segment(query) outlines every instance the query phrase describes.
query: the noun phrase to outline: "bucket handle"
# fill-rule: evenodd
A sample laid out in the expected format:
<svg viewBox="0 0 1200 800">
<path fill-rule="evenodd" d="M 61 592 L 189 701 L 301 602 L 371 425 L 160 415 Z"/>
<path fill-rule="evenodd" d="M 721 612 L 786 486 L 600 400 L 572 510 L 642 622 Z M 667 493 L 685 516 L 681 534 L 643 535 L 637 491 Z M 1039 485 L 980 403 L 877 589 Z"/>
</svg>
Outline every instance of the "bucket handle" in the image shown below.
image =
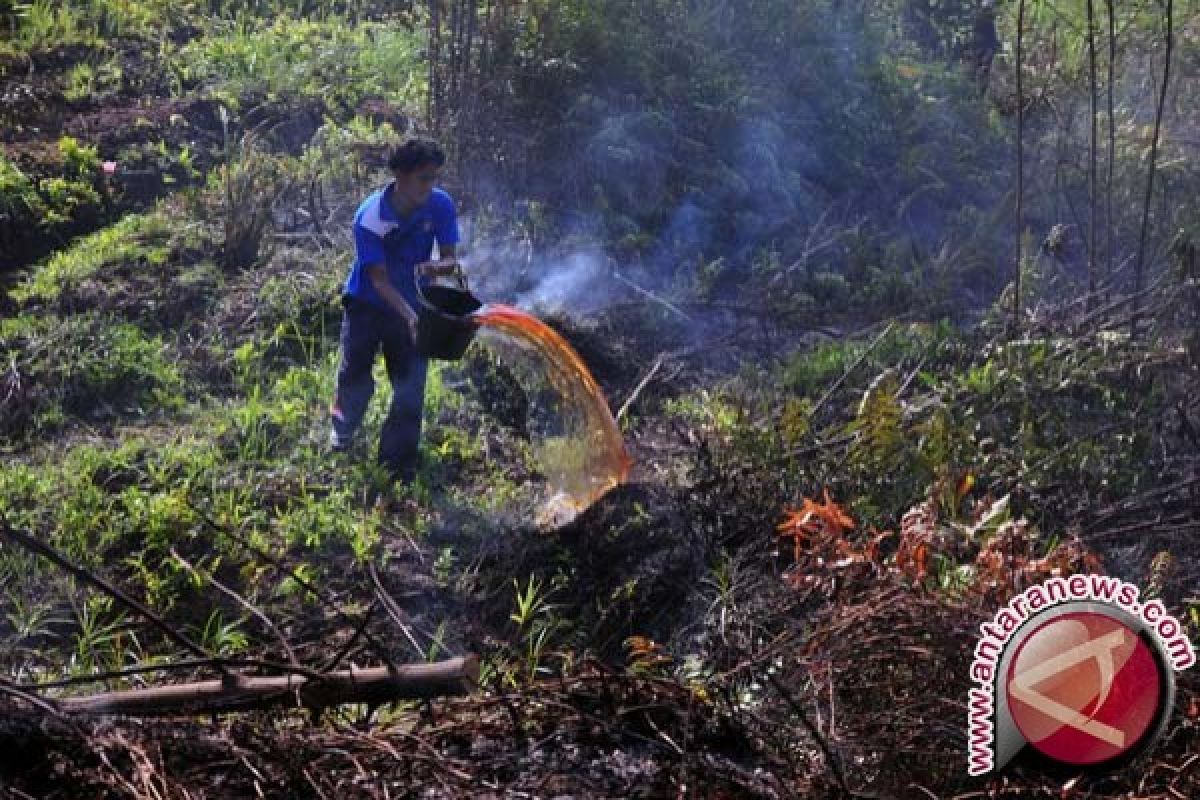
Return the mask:
<svg viewBox="0 0 1200 800">
<path fill-rule="evenodd" d="M 461 262 L 456 259 L 454 263 L 454 269 L 453 276 L 457 281 L 459 289 L 469 292 L 469 288 L 466 275 L 463 270 Z M 424 293 L 421 281 L 418 276 L 415 276 L 414 284 L 419 298 L 425 306 L 433 306 L 429 302 Z"/>
</svg>

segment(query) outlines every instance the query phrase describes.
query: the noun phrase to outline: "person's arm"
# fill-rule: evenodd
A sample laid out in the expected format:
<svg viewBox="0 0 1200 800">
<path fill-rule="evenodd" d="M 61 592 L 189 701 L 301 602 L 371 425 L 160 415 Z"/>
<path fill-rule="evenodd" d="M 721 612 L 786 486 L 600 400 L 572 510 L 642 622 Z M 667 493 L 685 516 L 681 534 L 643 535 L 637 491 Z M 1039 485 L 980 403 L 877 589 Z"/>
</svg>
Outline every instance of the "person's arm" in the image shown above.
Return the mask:
<svg viewBox="0 0 1200 800">
<path fill-rule="evenodd" d="M 452 245 L 443 246 L 439 244 L 439 260 L 424 262 L 417 265 L 417 275 L 424 277 L 440 277 L 453 275 L 460 269 L 456 256 L 456 247 Z"/>
<path fill-rule="evenodd" d="M 419 274 L 430 276 L 454 275 L 459 268 L 457 261 L 457 246 L 460 239 L 456 207 L 449 195 L 439 194 L 441 199 L 435 208 L 434 219 L 434 234 L 438 245 L 439 261 L 426 263 L 419 265 Z"/>
<path fill-rule="evenodd" d="M 399 314 L 404 318 L 415 342 L 416 336 L 417 317 L 416 313 L 400 293 L 392 284 L 388 276 L 385 265 L 378 263 L 373 263 L 365 267 L 368 277 L 378 294 Z"/>
<path fill-rule="evenodd" d="M 356 217 L 353 228 L 356 256 L 370 282 L 383 300 L 405 320 L 415 340 L 416 328 L 416 316 L 415 312 L 391 282 L 388 276 L 385 264 L 386 256 L 384 241 L 380 234 L 364 225 L 361 218 Z"/>
</svg>

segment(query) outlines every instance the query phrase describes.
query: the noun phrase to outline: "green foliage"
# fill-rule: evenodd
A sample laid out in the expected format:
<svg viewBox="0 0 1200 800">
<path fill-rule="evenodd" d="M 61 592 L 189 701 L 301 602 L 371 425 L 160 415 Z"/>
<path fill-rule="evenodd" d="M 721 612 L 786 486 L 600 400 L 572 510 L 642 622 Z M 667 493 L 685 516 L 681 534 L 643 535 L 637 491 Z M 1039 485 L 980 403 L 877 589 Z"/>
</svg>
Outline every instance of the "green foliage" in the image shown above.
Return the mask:
<svg viewBox="0 0 1200 800">
<path fill-rule="evenodd" d="M 88 183 L 61 177 L 42 178 L 38 185 L 39 191 L 46 200 L 47 211 L 40 224 L 46 227 L 63 224 L 71 221 L 80 210 L 99 205 L 101 198 L 97 191 Z"/>
<path fill-rule="evenodd" d="M 0 230 L 9 226 L 15 226 L 27 220 L 36 220 L 44 217 L 47 212 L 45 201 L 38 192 L 36 185 L 16 164 L 0 152 Z"/>
<path fill-rule="evenodd" d="M 77 9 L 70 5 L 49 0 L 32 0 L 32 2 L 22 3 L 16 6 L 16 37 L 26 47 L 32 49 L 40 49 L 62 44 L 69 44 L 85 40 L 84 24 Z"/>
<path fill-rule="evenodd" d="M 95 146 L 86 146 L 65 135 L 57 142 L 62 164 L 62 173 L 34 179 L 0 152 L 0 245 L 6 237 L 15 239 L 31 228 L 44 232 L 57 230 L 89 214 L 95 215 L 103 204 L 99 191 L 100 163 Z"/>
<path fill-rule="evenodd" d="M 352 503 L 348 492 L 335 492 L 321 497 L 306 495 L 299 496 L 294 503 L 275 518 L 278 528 L 288 546 L 293 548 L 301 546 L 318 551 L 329 539 L 354 544 L 355 553 L 361 557 L 367 556 L 375 540 L 375 534 L 369 533 L 372 527 L 358 523 L 357 515 L 351 512 Z"/>
<path fill-rule="evenodd" d="M 1169 373 L 1156 369 L 1137 371 L 1134 365 L 1163 356 L 1155 345 L 1138 345 L 1119 334 L 1105 333 L 1083 338 L 1033 338 L 1008 342 L 986 340 L 982 334 L 924 325 L 896 327 L 877 339 L 830 343 L 789 356 L 773 373 L 749 372 L 724 389 L 721 403 L 697 402 L 704 390 L 666 402 L 667 412 L 688 422 L 696 433 L 724 430 L 723 435 L 705 439 L 713 451 L 711 468 L 719 474 L 751 464 L 771 464 L 775 476 L 809 497 L 824 487 L 845 487 L 856 518 L 866 525 L 895 528 L 901 515 L 936 487 L 939 499 L 951 496 L 963 476 L 999 495 L 1019 484 L 1033 491 L 1058 492 L 1069 486 L 1071 495 L 1044 501 L 1065 514 L 1083 499 L 1102 504 L 1145 488 L 1154 479 L 1149 446 L 1153 432 L 1141 420 L 1165 411 Z M 812 404 L 829 391 L 829 397 L 814 415 Z"/>
<path fill-rule="evenodd" d="M 120 61 L 113 59 L 102 62 L 98 67 L 88 62 L 81 62 L 71 67 L 66 73 L 63 93 L 68 101 L 77 103 L 92 100 L 101 101 L 121 88 L 123 81 L 123 71 Z"/>
<path fill-rule="evenodd" d="M 10 293 L 19 302 L 27 302 L 35 300 L 52 301 L 64 292 L 75 288 L 107 267 L 141 260 L 151 267 L 162 267 L 170 253 L 165 241 L 171 227 L 165 214 L 156 212 L 142 215 L 134 214 L 124 217 L 113 225 L 77 240 L 71 247 L 56 253 L 46 262 L 35 269 L 29 278 Z"/>
<path fill-rule="evenodd" d="M 191 4 L 185 0 L 31 0 L 14 4 L 14 33 L 16 41 L 27 50 L 47 50 L 70 45 L 100 46 L 107 40 L 128 37 L 152 37 L 170 29 L 183 18 Z"/>
<path fill-rule="evenodd" d="M 268 237 L 272 222 L 272 204 L 279 190 L 280 174 L 278 162 L 263 152 L 252 136 L 244 135 L 234 143 L 226 126 L 225 164 L 214 174 L 215 187 L 222 200 L 221 215 L 224 227 L 222 264 L 228 271 L 252 267 L 260 258 L 269 254 L 270 244 Z"/>
<path fill-rule="evenodd" d="M 333 270 L 325 269 L 317 262 L 309 263 L 312 254 L 301 251 L 286 251 L 281 254 L 286 259 L 287 273 L 271 275 L 264 280 L 257 293 L 260 326 L 264 329 L 271 330 L 276 344 L 291 343 L 301 353 L 306 363 L 311 364 L 317 356 L 316 347 L 336 330 L 335 313 L 337 309 L 334 301 L 344 277 Z"/>
<path fill-rule="evenodd" d="M 886 371 L 868 386 L 853 420 L 846 430 L 855 435 L 850 450 L 850 459 L 854 467 L 871 478 L 880 479 L 890 475 L 899 465 L 904 446 L 904 433 L 902 429 L 903 410 L 897 397 L 899 384 L 895 374 Z"/>
<path fill-rule="evenodd" d="M 664 410 L 666 414 L 684 419 L 704 430 L 723 436 L 731 435 L 743 417 L 734 401 L 724 394 L 704 388 L 688 395 L 667 399 L 664 403 Z"/>
<path fill-rule="evenodd" d="M 245 618 L 226 621 L 219 610 L 212 612 L 196 640 L 198 644 L 209 653 L 215 656 L 233 657 L 246 649 L 249 643 L 249 638 L 241 628 Z"/>
<path fill-rule="evenodd" d="M 317 98 L 332 108 L 354 107 L 362 96 L 378 95 L 394 102 L 416 105 L 423 95 L 425 70 L 420 69 L 418 37 L 400 25 L 366 22 L 355 25 L 337 15 L 319 19 L 280 15 L 266 22 L 245 13 L 231 20 L 216 20 L 210 34 L 187 43 L 172 59 L 172 69 L 184 86 L 207 82 L 226 103 L 236 108 L 240 96 L 255 95 L 275 99 L 301 97 Z"/>
<path fill-rule="evenodd" d="M 128 631 L 129 626 L 124 613 L 114 613 L 112 599 L 104 595 L 93 594 L 87 596 L 83 603 L 74 603 L 77 624 L 71 668 L 72 674 L 83 675 L 95 672 L 116 670 L 127 666 L 131 648 L 136 654 L 141 648 L 135 636 Z"/>
<path fill-rule="evenodd" d="M 670 0 L 639 4 L 606 0 L 532 7 L 512 34 L 512 57 L 500 63 L 514 75 L 503 96 L 484 97 L 487 146 L 465 154 L 522 186 L 531 199 L 528 216 L 543 208 L 560 209 L 549 225 L 570 231 L 575 214 L 600 212 L 604 240 L 620 252 L 631 248 L 650 259 L 654 269 L 709 298 L 739 293 L 815 308 L 866 307 L 886 313 L 910 307 L 923 291 L 948 289 L 939 272 L 925 269 L 920 253 L 941 247 L 931 232 L 949 229 L 949 220 L 970 217 L 963 209 L 991 208 L 997 197 L 999 135 L 979 109 L 977 84 L 957 69 L 929 67 L 918 77 L 901 73 L 891 49 L 896 29 L 890 14 L 852 13 L 836 4 L 757 0 L 745 6 L 698 9 Z M 851 209 L 867 240 L 911 239 L 857 266 L 839 228 L 841 208 Z M 979 240 L 957 255 L 984 273 L 969 278 L 977 287 L 988 275 L 982 255 L 994 252 L 996 232 L 973 218 Z M 492 148 L 498 130 L 513 146 Z"/>
<path fill-rule="evenodd" d="M 0 436 L 26 438 L 62 424 L 63 414 L 96 415 L 116 413 L 147 414 L 153 410 L 179 408 L 182 403 L 183 378 L 178 364 L 160 338 L 148 336 L 135 327 L 92 312 L 66 317 L 22 317 L 0 321 L 0 363 L 7 363 L 19 390 L 8 395 Z"/>
<path fill-rule="evenodd" d="M 831 341 L 822 343 L 812 350 L 800 350 L 790 357 L 784 366 L 782 376 L 785 386 L 788 390 L 803 394 L 816 392 L 827 386 L 843 374 L 855 359 L 866 347 L 865 343 L 854 341 Z"/>
<path fill-rule="evenodd" d="M 550 670 L 544 663 L 546 655 L 553 646 L 555 637 L 563 625 L 556 615 L 556 607 L 548 601 L 550 594 L 543 582 L 534 575 L 530 575 L 524 587 L 514 577 L 515 609 L 510 618 L 516 626 L 518 637 L 522 645 L 521 651 L 522 669 L 519 680 L 531 682 Z M 515 686 L 518 679 L 516 675 L 510 675 L 509 679 Z"/>
<path fill-rule="evenodd" d="M 58 148 L 62 158 L 65 171 L 68 177 L 75 178 L 87 178 L 94 177 L 99 169 L 100 163 L 96 147 L 82 144 L 71 136 L 62 136 L 58 142 Z"/>
</svg>

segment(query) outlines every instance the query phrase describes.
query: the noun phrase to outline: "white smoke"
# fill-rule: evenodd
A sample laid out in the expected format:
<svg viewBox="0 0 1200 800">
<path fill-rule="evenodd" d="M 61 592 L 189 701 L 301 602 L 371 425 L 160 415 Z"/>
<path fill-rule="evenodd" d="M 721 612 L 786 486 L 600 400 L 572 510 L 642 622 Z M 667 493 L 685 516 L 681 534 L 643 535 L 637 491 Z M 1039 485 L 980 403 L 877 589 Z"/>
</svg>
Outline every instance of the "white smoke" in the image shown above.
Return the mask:
<svg viewBox="0 0 1200 800">
<path fill-rule="evenodd" d="M 535 282 L 532 288 L 518 293 L 514 304 L 523 309 L 544 314 L 563 313 L 584 313 L 601 309 L 610 302 L 614 290 L 612 272 L 608 258 L 599 250 L 574 252 L 559 259 L 548 260 L 536 268 L 531 276 Z"/>
</svg>

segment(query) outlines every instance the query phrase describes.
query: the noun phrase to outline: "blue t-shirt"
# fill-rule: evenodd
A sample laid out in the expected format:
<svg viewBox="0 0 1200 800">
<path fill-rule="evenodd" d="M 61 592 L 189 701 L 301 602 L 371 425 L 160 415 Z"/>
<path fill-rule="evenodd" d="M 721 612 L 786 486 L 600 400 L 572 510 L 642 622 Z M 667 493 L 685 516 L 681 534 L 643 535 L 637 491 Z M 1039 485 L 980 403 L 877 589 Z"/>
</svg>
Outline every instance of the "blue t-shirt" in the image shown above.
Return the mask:
<svg viewBox="0 0 1200 800">
<path fill-rule="evenodd" d="M 386 308 L 392 308 L 375 289 L 366 270 L 368 265 L 380 263 L 385 265 L 390 282 L 415 310 L 416 302 L 415 265 L 430 260 L 435 239 L 440 247 L 458 244 L 459 238 L 455 203 L 445 191 L 435 188 L 427 201 L 404 217 L 398 216 L 391 203 L 394 184 L 390 183 L 366 198 L 356 211 L 353 228 L 356 254 L 351 271 L 344 286 L 344 294 Z"/>
</svg>

